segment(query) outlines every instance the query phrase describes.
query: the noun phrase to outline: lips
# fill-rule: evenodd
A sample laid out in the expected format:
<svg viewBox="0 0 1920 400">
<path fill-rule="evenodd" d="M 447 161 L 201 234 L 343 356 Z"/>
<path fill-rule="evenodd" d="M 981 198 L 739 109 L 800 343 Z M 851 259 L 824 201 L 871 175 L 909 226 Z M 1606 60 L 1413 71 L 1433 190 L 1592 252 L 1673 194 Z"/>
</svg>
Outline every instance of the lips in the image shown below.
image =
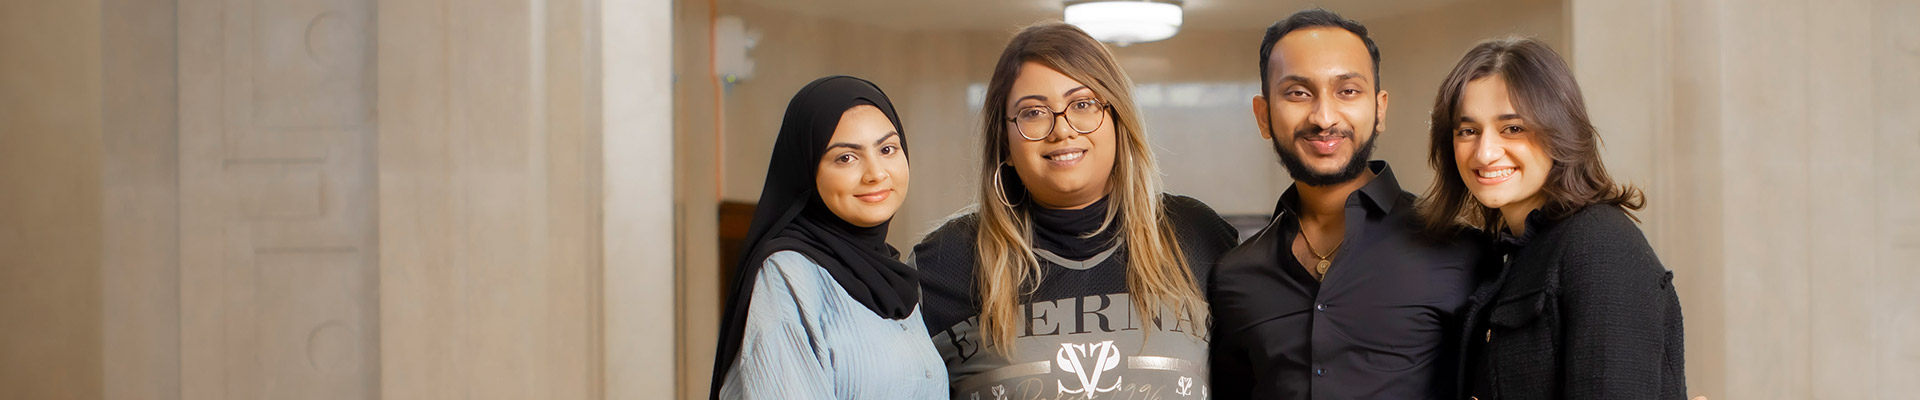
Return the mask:
<svg viewBox="0 0 1920 400">
<path fill-rule="evenodd" d="M 868 193 L 855 195 L 854 197 L 866 203 L 876 203 L 884 201 L 890 197 L 893 192 L 893 189 L 885 189 Z"/>
<path fill-rule="evenodd" d="M 1485 167 L 1474 169 L 1475 179 L 1482 185 L 1493 185 L 1501 183 L 1511 179 L 1514 174 L 1519 171 L 1513 167 Z"/>
<path fill-rule="evenodd" d="M 1041 156 L 1052 164 L 1059 167 L 1073 166 L 1083 159 L 1088 150 L 1082 148 L 1070 147 L 1049 151 Z"/>
<path fill-rule="evenodd" d="M 1346 139 L 1344 136 L 1332 135 L 1324 136 L 1303 138 L 1309 145 L 1312 154 L 1323 156 L 1331 156 L 1335 154 L 1340 146 Z"/>
<path fill-rule="evenodd" d="M 1332 127 L 1324 128 L 1314 124 L 1306 124 L 1294 130 L 1293 137 L 1297 140 L 1307 144 L 1306 155 L 1325 157 L 1335 156 L 1340 146 L 1353 136 L 1353 131 L 1344 127 Z"/>
</svg>

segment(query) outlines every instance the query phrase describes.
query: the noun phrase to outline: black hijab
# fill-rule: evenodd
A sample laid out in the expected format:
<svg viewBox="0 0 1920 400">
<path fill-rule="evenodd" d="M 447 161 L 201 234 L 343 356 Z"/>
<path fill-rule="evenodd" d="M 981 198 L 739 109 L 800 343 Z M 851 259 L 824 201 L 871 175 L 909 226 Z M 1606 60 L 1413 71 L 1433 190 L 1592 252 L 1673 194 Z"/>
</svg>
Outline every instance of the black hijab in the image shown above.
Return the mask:
<svg viewBox="0 0 1920 400">
<path fill-rule="evenodd" d="M 884 113 L 900 136 L 902 151 L 906 148 L 904 131 L 890 101 L 880 89 L 869 81 L 849 76 L 830 76 L 813 81 L 799 91 L 789 103 L 773 151 L 761 196 L 755 210 L 729 300 L 723 317 L 710 397 L 717 399 L 722 384 L 740 351 L 754 282 L 766 259 L 774 253 L 787 250 L 799 252 L 824 268 L 851 297 L 885 319 L 906 319 L 919 303 L 919 282 L 917 271 L 899 261 L 899 252 L 885 242 L 888 222 L 872 227 L 858 227 L 839 218 L 826 208 L 816 191 L 817 169 L 844 111 L 860 105 L 872 105 Z"/>
</svg>

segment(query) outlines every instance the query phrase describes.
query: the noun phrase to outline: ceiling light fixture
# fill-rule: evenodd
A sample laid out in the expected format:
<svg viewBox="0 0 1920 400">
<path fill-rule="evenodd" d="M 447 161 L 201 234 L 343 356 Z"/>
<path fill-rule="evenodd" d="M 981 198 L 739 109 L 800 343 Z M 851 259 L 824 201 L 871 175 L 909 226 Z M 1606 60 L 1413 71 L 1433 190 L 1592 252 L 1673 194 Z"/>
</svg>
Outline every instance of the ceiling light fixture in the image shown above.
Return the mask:
<svg viewBox="0 0 1920 400">
<path fill-rule="evenodd" d="M 1183 17 L 1183 0 L 1070 0 L 1065 2 L 1064 17 L 1065 22 L 1079 27 L 1097 40 L 1123 46 L 1130 44 L 1158 41 L 1173 37 L 1182 25 Z"/>
</svg>

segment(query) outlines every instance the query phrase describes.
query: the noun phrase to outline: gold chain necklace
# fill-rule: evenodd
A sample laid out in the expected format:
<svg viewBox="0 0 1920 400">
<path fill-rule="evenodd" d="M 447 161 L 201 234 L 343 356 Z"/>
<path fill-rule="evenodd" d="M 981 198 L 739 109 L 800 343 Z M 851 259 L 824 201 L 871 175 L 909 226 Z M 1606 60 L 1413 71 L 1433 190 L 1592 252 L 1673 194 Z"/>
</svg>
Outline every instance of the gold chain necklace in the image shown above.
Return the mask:
<svg viewBox="0 0 1920 400">
<path fill-rule="evenodd" d="M 1323 280 L 1331 265 L 1330 259 L 1344 243 L 1338 244 L 1325 256 L 1320 255 L 1314 248 L 1306 233 L 1302 229 L 1300 236 L 1302 240 L 1306 245 L 1310 253 L 1319 259 L 1316 265 L 1316 270 L 1322 280 Z"/>
</svg>

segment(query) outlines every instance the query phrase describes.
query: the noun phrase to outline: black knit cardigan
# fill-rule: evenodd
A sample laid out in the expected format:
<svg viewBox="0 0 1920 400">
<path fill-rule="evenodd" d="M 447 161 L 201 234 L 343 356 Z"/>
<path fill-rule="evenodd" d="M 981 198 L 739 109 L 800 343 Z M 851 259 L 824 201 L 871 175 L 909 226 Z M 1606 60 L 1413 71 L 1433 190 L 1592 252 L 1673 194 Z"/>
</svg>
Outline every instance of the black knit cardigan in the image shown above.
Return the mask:
<svg viewBox="0 0 1920 400">
<path fill-rule="evenodd" d="M 1462 341 L 1460 398 L 1539 399 L 1683 399 L 1685 395 L 1682 314 L 1671 271 L 1664 268 L 1638 227 L 1617 205 L 1590 205 L 1556 221 L 1539 212 L 1528 218 L 1525 236 L 1504 240 L 1505 252 L 1492 252 L 1474 295 L 1470 299 Z"/>
</svg>

